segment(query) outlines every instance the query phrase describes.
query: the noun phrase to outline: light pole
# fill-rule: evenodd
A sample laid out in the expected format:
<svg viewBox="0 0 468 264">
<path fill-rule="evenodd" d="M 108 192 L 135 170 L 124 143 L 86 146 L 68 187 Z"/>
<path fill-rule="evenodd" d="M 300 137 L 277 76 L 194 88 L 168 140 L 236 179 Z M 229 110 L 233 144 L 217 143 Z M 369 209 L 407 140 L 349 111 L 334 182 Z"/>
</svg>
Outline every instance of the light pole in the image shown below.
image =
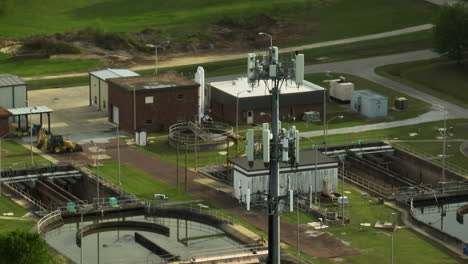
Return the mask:
<svg viewBox="0 0 468 264">
<path fill-rule="evenodd" d="M 374 234 L 383 234 L 391 238 L 391 264 L 394 264 L 394 238 L 393 234 L 389 234 L 385 232 L 377 232 Z"/>
<path fill-rule="evenodd" d="M 336 116 L 332 118 L 326 122 L 325 131 L 325 153 L 327 153 L 328 147 L 328 129 L 329 123 L 335 119 L 342 119 L 345 117 L 342 115 L 338 115 L 340 116 Z"/>
<path fill-rule="evenodd" d="M 1 136 L 0 139 L 0 198 L 2 195 L 2 180 L 1 182 L 2 174 L 2 155 L 3 157 L 2 150 L 2 144 L 4 136 Z"/>
<path fill-rule="evenodd" d="M 438 104 L 434 106 L 441 108 L 440 109 L 443 111 L 444 115 L 444 131 L 442 137 L 443 135 L 443 151 L 442 156 L 443 154 L 442 161 L 442 182 L 445 182 L 445 173 L 446 155 L 446 141 L 447 135 L 446 118 L 446 114 L 447 112 L 445 106 L 443 106 Z"/>
<path fill-rule="evenodd" d="M 270 47 L 272 47 L 272 36 L 269 34 L 263 32 L 259 32 L 258 35 L 264 35 L 270 38 Z"/>
<path fill-rule="evenodd" d="M 146 44 L 146 46 L 150 48 L 154 48 L 155 52 L 155 73 L 153 74 L 157 75 L 158 63 L 158 48 L 160 48 L 162 44 L 168 43 L 168 41 L 164 41 L 164 42 L 157 44 Z"/>
<path fill-rule="evenodd" d="M 344 200 L 345 192 L 344 194 L 345 176 L 345 161 L 343 156 L 343 159 L 341 155 L 338 155 L 338 157 L 342 163 L 342 198 L 341 202 L 342 210 L 342 225 L 346 224 L 345 223 L 345 212 L 344 207 L 345 205 Z"/>
<path fill-rule="evenodd" d="M 33 148 L 32 131 L 32 111 L 37 109 L 37 107 L 31 107 L 30 110 L 29 122 L 30 128 L 30 144 L 31 160 L 31 166 L 34 166 L 33 153 Z"/>
<path fill-rule="evenodd" d="M 94 208 L 92 206 L 84 209 L 87 209 L 82 212 L 81 213 L 81 230 L 80 235 L 81 241 L 80 260 L 80 264 L 83 264 L 83 246 L 84 248 L 83 231 L 84 231 L 83 228 L 84 226 L 83 215 L 88 212 L 92 209 Z"/>
<path fill-rule="evenodd" d="M 238 132 L 238 122 L 239 106 L 239 95 L 245 92 L 251 93 L 250 92 L 252 91 L 248 90 L 244 90 L 239 92 L 238 91 L 236 98 L 236 138 L 237 140 L 239 135 Z M 236 154 L 238 150 L 238 145 L 236 142 Z"/>
<path fill-rule="evenodd" d="M 100 151 L 96 144 L 92 139 L 91 142 L 94 146 L 96 151 L 95 162 L 95 164 L 97 168 L 97 198 L 98 206 L 100 203 L 100 192 L 99 185 L 100 181 L 99 164 L 99 153 Z"/>
<path fill-rule="evenodd" d="M 121 167 L 120 150 L 120 139 L 119 130 L 119 126 L 118 122 L 117 124 L 112 123 L 108 122 L 115 127 L 116 127 L 117 136 L 117 140 L 118 158 L 118 182 L 120 186 L 121 184 Z"/>
</svg>

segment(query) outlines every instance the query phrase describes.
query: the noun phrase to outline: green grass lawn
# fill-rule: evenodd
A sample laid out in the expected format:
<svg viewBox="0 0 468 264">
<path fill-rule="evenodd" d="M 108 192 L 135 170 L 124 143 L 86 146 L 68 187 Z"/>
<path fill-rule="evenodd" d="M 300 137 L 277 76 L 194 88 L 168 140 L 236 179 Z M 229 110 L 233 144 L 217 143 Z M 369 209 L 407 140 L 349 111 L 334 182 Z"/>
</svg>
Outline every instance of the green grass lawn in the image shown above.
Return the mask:
<svg viewBox="0 0 468 264">
<path fill-rule="evenodd" d="M 435 96 L 464 107 L 468 107 L 468 61 L 465 61 L 465 66 L 459 66 L 454 62 L 444 57 L 435 59 L 411 62 L 406 63 L 383 66 L 376 69 L 377 73 L 403 83 L 405 83 L 412 87 Z"/>
<path fill-rule="evenodd" d="M 19 1 L 7 0 L 5 10 L 0 17 L 0 38 L 21 38 L 33 35 L 75 31 L 89 27 L 102 29 L 109 31 L 130 32 L 150 28 L 160 30 L 165 34 L 176 35 L 198 32 L 205 35 L 210 26 L 224 19 L 235 25 L 252 25 L 252 17 L 264 14 L 279 19 L 291 27 L 289 34 L 298 38 L 291 40 L 297 42 L 327 40 L 386 31 L 430 22 L 438 7 L 424 1 L 416 0 L 390 0 L 378 2 L 371 0 L 357 0 L 353 1 L 339 0 L 330 1 L 290 0 L 260 0 L 256 1 L 244 0 L 231 1 L 207 0 L 203 1 L 183 0 L 162 2 L 146 0 L 137 1 L 121 0 L 82 0 L 59 2 L 55 0 L 33 1 Z"/>
<path fill-rule="evenodd" d="M 0 219 L 0 233 L 15 231 L 15 230 L 20 229 L 27 231 L 31 230 L 31 229 L 35 224 L 35 222 L 31 220 L 4 220 Z"/>
<path fill-rule="evenodd" d="M 14 213 L 13 217 L 21 217 L 28 212 L 27 211 L 27 210 L 17 204 L 8 198 L 3 195 L 0 198 L 0 216 L 3 216 L 3 213 L 7 213 L 10 212 Z"/>
<path fill-rule="evenodd" d="M 369 223 L 374 224 L 379 220 L 383 220 L 393 222 L 394 217 L 399 218 L 399 212 L 379 203 L 376 199 L 372 198 L 368 200 L 362 198 L 360 191 L 349 185 L 345 185 L 345 191 L 350 191 L 351 193 L 346 195 L 350 198 L 350 206 L 349 210 L 351 223 L 345 226 L 334 226 L 326 230 L 330 232 L 336 237 L 349 243 L 352 247 L 361 251 L 359 255 L 353 256 L 345 257 L 343 263 L 357 264 L 390 263 L 391 253 L 391 238 L 381 234 L 376 235 L 375 232 L 382 231 L 371 227 L 362 227 L 359 223 Z M 395 263 L 404 263 L 411 264 L 428 263 L 439 264 L 460 263 L 445 250 L 426 239 L 418 235 L 409 229 L 400 229 L 393 233 L 395 246 L 394 251 Z M 338 188 L 341 190 L 341 184 Z M 395 216 L 391 215 L 395 212 Z M 322 263 L 319 259 L 318 263 Z"/>
<path fill-rule="evenodd" d="M 430 122 L 413 125 L 387 129 L 345 134 L 331 135 L 328 136 L 329 145 L 338 144 L 356 143 L 360 140 L 367 141 L 392 140 L 398 139 L 401 140 L 435 140 L 431 142 L 400 142 L 396 144 L 412 148 L 418 152 L 432 158 L 442 153 L 442 141 L 437 141 L 436 137 L 441 134 L 435 129 L 443 127 L 443 121 L 436 122 Z M 462 142 L 448 142 L 446 152 L 447 155 L 446 162 L 468 170 L 468 158 L 464 156 L 459 150 L 459 146 Z M 455 119 L 447 121 L 447 127 L 453 127 L 453 135 L 447 140 L 454 139 L 461 139 L 468 140 L 468 119 Z M 320 144 L 323 144 L 323 137 L 311 138 Z M 311 143 L 306 140 L 302 140 L 301 145 L 310 147 Z M 441 163 L 441 159 L 432 159 L 433 162 Z M 413 137 L 409 136 L 409 133 L 418 133 L 418 135 Z"/>
<path fill-rule="evenodd" d="M 29 76 L 33 76 L 64 73 L 84 71 L 102 66 L 104 65 L 104 62 L 97 60 L 83 60 L 61 59 L 44 59 L 22 60 L 14 60 L 3 56 L 3 59 L 0 55 L 0 72 L 5 73 L 9 73 L 23 77 Z"/>
<path fill-rule="evenodd" d="M 19 229 L 30 230 L 34 226 L 35 222 L 27 220 L 14 220 L 0 219 L 0 233 L 13 231 Z M 3 213 L 11 212 L 14 213 L 14 217 L 21 217 L 27 213 L 27 210 L 18 205 L 3 195 L 0 198 L 0 216 L 3 216 Z"/>
<path fill-rule="evenodd" d="M 181 191 L 178 192 L 174 186 L 164 183 L 149 175 L 135 168 L 129 166 L 124 163 L 121 163 L 121 181 L 123 189 L 141 198 L 154 199 L 154 194 L 165 194 L 171 201 L 195 199 L 194 197 Z M 100 169 L 100 175 L 115 184 L 118 184 L 118 162 L 106 162 Z M 96 173 L 96 169 L 93 169 Z"/>
<path fill-rule="evenodd" d="M 173 164 L 177 164 L 177 149 L 170 146 L 168 140 L 168 136 L 166 135 L 164 136 L 159 136 L 157 137 L 145 147 L 138 147 L 139 150 L 146 152 L 162 160 L 173 163 Z M 199 167 L 220 165 L 218 164 L 226 163 L 226 155 L 222 155 L 222 152 L 226 152 L 226 149 L 215 151 L 198 151 L 197 154 L 198 159 L 197 166 Z M 181 145 L 179 149 L 179 165 L 180 169 L 179 173 L 183 173 L 183 169 L 185 166 L 185 148 Z M 195 167 L 195 151 L 188 151 L 187 160 L 187 166 L 191 168 Z M 229 151 L 229 155 L 232 157 L 235 153 L 235 146 L 230 146 Z M 239 153 L 244 153 L 245 149 L 244 144 L 240 143 L 239 146 Z"/>
<path fill-rule="evenodd" d="M 15 142 L 10 140 L 2 140 L 2 161 L 1 159 L 3 169 L 12 168 L 23 168 L 31 166 L 31 155 L 30 151 L 26 148 Z M 34 161 L 35 165 L 46 165 L 50 163 L 50 162 L 34 152 Z"/>
</svg>

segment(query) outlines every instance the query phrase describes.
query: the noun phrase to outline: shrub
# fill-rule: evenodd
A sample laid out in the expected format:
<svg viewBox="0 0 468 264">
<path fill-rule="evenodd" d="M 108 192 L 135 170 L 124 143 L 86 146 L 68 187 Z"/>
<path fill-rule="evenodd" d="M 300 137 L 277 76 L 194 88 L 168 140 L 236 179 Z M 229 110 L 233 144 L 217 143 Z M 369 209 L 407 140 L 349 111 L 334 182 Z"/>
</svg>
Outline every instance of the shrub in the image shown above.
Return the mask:
<svg viewBox="0 0 468 264">
<path fill-rule="evenodd" d="M 79 48 L 75 47 L 74 45 L 62 40 L 58 40 L 50 38 L 44 37 L 38 37 L 26 41 L 20 51 L 20 53 L 41 52 L 46 53 L 51 55 L 54 54 L 78 54 L 81 52 Z"/>
</svg>

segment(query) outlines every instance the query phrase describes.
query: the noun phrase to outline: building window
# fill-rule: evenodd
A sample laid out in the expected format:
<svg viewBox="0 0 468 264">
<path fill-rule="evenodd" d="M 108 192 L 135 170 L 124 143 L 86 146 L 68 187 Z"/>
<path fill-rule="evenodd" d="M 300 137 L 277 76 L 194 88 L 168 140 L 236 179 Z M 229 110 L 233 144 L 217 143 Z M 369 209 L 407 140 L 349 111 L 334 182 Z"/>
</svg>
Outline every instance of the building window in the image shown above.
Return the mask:
<svg viewBox="0 0 468 264">
<path fill-rule="evenodd" d="M 106 109 L 106 102 L 107 101 L 103 100 L 103 108 Z"/>
<path fill-rule="evenodd" d="M 185 116 L 181 115 L 182 116 L 176 116 L 176 122 L 184 122 L 185 120 Z"/>
<path fill-rule="evenodd" d="M 145 99 L 145 103 L 148 104 L 152 104 L 154 101 L 154 97 L 152 96 L 146 96 Z"/>
<path fill-rule="evenodd" d="M 177 100 L 183 100 L 184 98 L 184 94 L 178 94 L 176 97 Z"/>
<path fill-rule="evenodd" d="M 146 125 L 150 125 L 154 122 L 151 120 L 145 120 L 144 123 Z"/>
<path fill-rule="evenodd" d="M 94 103 L 96 106 L 97 102 L 97 96 L 94 96 Z"/>
</svg>

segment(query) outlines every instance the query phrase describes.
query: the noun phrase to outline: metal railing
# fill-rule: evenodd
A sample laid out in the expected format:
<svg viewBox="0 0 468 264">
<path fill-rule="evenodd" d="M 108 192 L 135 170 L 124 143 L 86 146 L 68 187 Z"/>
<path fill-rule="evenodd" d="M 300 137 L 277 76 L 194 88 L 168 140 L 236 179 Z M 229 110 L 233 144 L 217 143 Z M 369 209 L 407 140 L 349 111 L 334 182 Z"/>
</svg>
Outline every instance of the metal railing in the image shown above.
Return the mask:
<svg viewBox="0 0 468 264">
<path fill-rule="evenodd" d="M 110 189 L 117 193 L 121 197 L 127 197 L 127 199 L 136 199 L 138 198 L 134 195 L 125 191 L 117 185 L 109 181 L 103 177 L 99 177 L 99 180 L 95 173 L 89 169 L 85 167 L 80 167 L 79 169 L 89 177 L 97 182 L 101 185 Z"/>
<path fill-rule="evenodd" d="M 11 189 L 28 201 L 39 207 L 42 210 L 46 211 L 48 210 L 46 205 L 41 202 L 41 201 L 36 199 L 23 190 L 19 188 L 14 184 L 4 183 L 4 185 Z"/>
<path fill-rule="evenodd" d="M 37 230 L 40 235 L 43 236 L 47 233 L 48 229 L 48 228 L 51 224 L 56 222 L 58 221 L 61 223 L 63 223 L 63 219 L 61 215 L 61 210 L 56 210 L 46 215 L 39 220 L 37 224 Z"/>
</svg>

